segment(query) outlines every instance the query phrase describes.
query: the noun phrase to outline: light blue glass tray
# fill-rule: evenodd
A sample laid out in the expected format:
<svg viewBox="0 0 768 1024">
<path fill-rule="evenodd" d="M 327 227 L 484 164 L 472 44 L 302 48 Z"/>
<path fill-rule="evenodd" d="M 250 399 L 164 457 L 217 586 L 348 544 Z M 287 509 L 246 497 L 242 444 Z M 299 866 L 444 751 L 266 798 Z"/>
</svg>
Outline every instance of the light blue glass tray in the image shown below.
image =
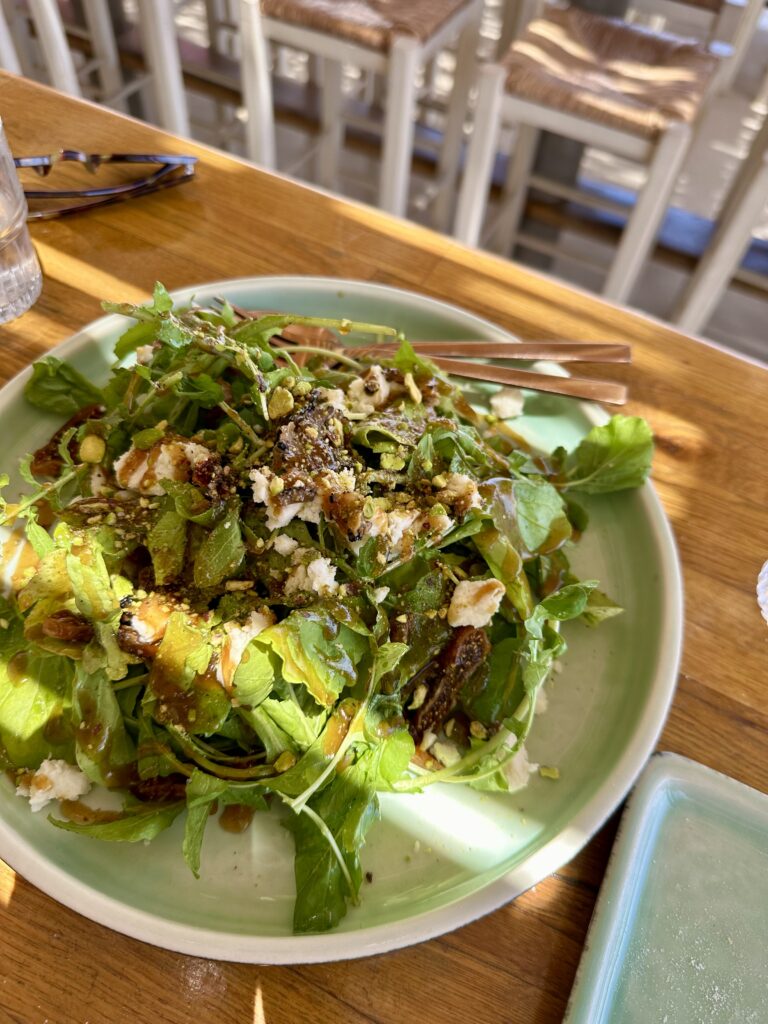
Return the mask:
<svg viewBox="0 0 768 1024">
<path fill-rule="evenodd" d="M 630 799 L 595 910 L 564 1024 L 765 1024 L 768 1020 L 768 796 L 673 753 L 652 757 Z"/>
</svg>

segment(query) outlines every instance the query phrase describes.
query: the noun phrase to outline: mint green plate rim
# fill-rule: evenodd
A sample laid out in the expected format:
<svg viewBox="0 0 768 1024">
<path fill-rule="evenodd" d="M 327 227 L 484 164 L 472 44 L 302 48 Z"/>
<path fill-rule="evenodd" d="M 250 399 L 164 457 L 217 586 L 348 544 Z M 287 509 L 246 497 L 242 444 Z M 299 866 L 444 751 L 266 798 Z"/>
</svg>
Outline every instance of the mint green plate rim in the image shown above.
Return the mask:
<svg viewBox="0 0 768 1024">
<path fill-rule="evenodd" d="M 139 909 L 97 890 L 61 868 L 0 817 L 0 856 L 26 879 L 54 899 L 98 923 L 145 942 L 190 955 L 249 963 L 284 964 L 320 962 L 369 956 L 430 939 L 461 926 L 504 905 L 573 858 L 621 802 L 654 749 L 674 694 L 682 649 L 683 597 L 681 569 L 671 528 L 652 484 L 648 483 L 636 494 L 656 551 L 664 603 L 654 667 L 647 684 L 647 696 L 633 731 L 617 760 L 590 797 L 581 803 L 558 833 L 541 844 L 511 870 L 460 897 L 447 899 L 444 905 L 378 925 L 308 936 L 243 934 L 188 924 Z M 254 307 L 265 291 L 295 292 L 299 297 L 315 290 L 321 297 L 392 302 L 399 315 L 453 320 L 472 336 L 516 340 L 500 327 L 459 307 L 415 293 L 371 282 L 319 277 L 276 276 L 244 278 L 202 283 L 172 292 L 176 302 L 207 301 L 224 294 L 242 302 L 242 294 L 254 292 Z M 50 351 L 59 358 L 70 358 L 91 347 L 105 348 L 124 327 L 125 319 L 110 314 L 91 323 Z M 0 390 L 0 411 L 23 400 L 23 387 L 31 372 L 28 368 Z M 605 423 L 607 416 L 598 406 L 564 399 L 589 424 Z M 552 365 L 551 373 L 563 372 Z"/>
</svg>

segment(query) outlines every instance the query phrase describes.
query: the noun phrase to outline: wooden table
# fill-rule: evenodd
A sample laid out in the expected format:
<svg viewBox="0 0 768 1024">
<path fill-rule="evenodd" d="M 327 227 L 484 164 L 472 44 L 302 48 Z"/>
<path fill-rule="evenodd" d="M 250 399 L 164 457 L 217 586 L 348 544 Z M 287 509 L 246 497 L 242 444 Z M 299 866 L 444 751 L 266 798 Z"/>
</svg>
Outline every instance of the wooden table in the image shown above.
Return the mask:
<svg viewBox="0 0 768 1024">
<path fill-rule="evenodd" d="M 685 656 L 677 694 L 660 746 L 696 759 L 768 792 L 768 630 L 755 605 L 755 578 L 768 552 L 768 371 L 658 324 L 368 208 L 337 200 L 98 108 L 0 73 L 0 108 L 14 152 L 33 155 L 72 145 L 92 151 L 195 152 L 201 159 L 197 180 L 182 188 L 82 216 L 34 225 L 33 236 L 46 274 L 42 297 L 28 314 L 0 330 L 3 380 L 99 314 L 102 297 L 140 300 L 160 278 L 171 288 L 228 277 L 282 273 L 327 274 L 389 283 L 455 302 L 526 338 L 624 339 L 634 346 L 630 411 L 648 417 L 657 436 L 654 480 L 678 538 L 686 586 Z M 508 906 L 452 934 L 419 946 L 364 961 L 288 968 L 236 965 L 180 956 L 139 943 L 90 922 L 60 906 L 0 864 L 0 1023 L 5 1024 L 184 1024 L 191 1020 L 224 1024 L 395 1023 L 422 1018 L 441 1024 L 470 1020 L 477 1024 L 548 1024 L 562 1017 L 615 831 L 615 821 L 607 825 L 574 861 Z"/>
</svg>

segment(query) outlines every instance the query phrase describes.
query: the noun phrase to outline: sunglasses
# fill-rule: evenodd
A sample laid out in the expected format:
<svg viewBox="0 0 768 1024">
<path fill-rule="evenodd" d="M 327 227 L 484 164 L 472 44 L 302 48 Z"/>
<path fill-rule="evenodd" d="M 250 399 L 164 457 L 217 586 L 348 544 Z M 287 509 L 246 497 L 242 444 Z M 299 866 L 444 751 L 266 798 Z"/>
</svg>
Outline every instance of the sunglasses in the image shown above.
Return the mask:
<svg viewBox="0 0 768 1024">
<path fill-rule="evenodd" d="M 75 203 L 52 208 L 29 211 L 28 220 L 50 219 L 81 212 L 149 194 L 184 183 L 194 177 L 197 158 L 192 156 L 121 154 L 88 154 L 78 150 L 62 150 L 51 155 L 14 158 L 14 163 L 17 169 L 31 169 L 41 177 L 47 177 L 56 165 L 69 162 L 81 165 L 93 175 L 105 164 L 158 165 L 154 171 L 129 182 L 95 188 L 23 190 L 28 202 L 73 199 Z"/>
</svg>

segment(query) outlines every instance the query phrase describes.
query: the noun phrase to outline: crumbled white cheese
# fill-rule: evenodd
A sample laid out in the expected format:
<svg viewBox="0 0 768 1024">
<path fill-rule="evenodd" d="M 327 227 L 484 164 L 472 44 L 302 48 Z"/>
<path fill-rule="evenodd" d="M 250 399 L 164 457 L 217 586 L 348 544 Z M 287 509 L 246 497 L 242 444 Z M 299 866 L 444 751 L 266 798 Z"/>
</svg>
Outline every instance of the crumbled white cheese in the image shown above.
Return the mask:
<svg viewBox="0 0 768 1024">
<path fill-rule="evenodd" d="M 451 742 L 446 742 L 438 740 L 432 746 L 430 752 L 433 756 L 445 766 L 449 767 L 461 759 L 461 753 L 455 744 Z"/>
<path fill-rule="evenodd" d="M 107 477 L 100 466 L 94 466 L 91 471 L 90 478 L 90 487 L 92 496 L 97 496 L 101 494 L 107 484 Z"/>
<path fill-rule="evenodd" d="M 412 530 L 420 514 L 416 511 L 408 510 L 402 511 L 397 509 L 388 514 L 387 520 L 387 530 L 389 543 L 391 551 L 399 554 L 406 531 Z"/>
<path fill-rule="evenodd" d="M 23 778 L 15 791 L 18 796 L 29 797 L 31 811 L 37 812 L 53 800 L 75 800 L 89 792 L 92 783 L 81 770 L 63 760 L 47 758 L 35 772 Z"/>
<path fill-rule="evenodd" d="M 508 762 L 504 765 L 502 769 L 507 780 L 508 786 L 510 791 L 516 791 L 526 786 L 529 780 L 530 774 L 538 770 L 539 764 L 534 764 L 529 762 L 526 749 L 523 745 Z"/>
<path fill-rule="evenodd" d="M 299 545 L 297 541 L 285 534 L 279 534 L 274 538 L 273 543 L 274 550 L 283 556 L 288 556 L 295 552 Z"/>
<path fill-rule="evenodd" d="M 467 474 L 451 473 L 445 476 L 446 485 L 438 492 L 437 498 L 441 503 L 451 505 L 458 502 L 463 505 L 465 511 L 471 508 L 481 506 L 480 497 L 476 483 Z"/>
<path fill-rule="evenodd" d="M 280 506 L 274 503 L 268 506 L 268 511 L 266 521 L 267 529 L 274 530 L 279 529 L 289 524 L 300 512 L 303 507 L 303 503 L 299 502 Z"/>
<path fill-rule="evenodd" d="M 226 636 L 223 644 L 220 661 L 221 675 L 221 681 L 226 685 L 231 685 L 235 673 L 241 661 L 248 644 L 256 637 L 275 622 L 275 615 L 266 607 L 259 611 L 253 610 L 246 621 L 241 626 L 235 622 L 229 622 L 224 625 Z"/>
<path fill-rule="evenodd" d="M 347 398 L 352 411 L 365 413 L 371 412 L 385 403 L 390 395 L 390 386 L 381 367 L 373 364 L 364 376 L 353 381 L 348 387 Z"/>
<path fill-rule="evenodd" d="M 136 347 L 136 362 L 142 365 L 146 365 L 151 362 L 153 356 L 154 348 L 153 344 L 147 344 Z"/>
<path fill-rule="evenodd" d="M 345 396 L 344 392 L 340 389 L 328 389 L 320 387 L 315 390 L 319 396 L 321 404 L 331 405 L 334 409 L 343 414 L 347 411 Z"/>
<path fill-rule="evenodd" d="M 446 535 L 453 526 L 454 522 L 448 515 L 440 513 L 436 513 L 425 516 L 425 522 L 428 527 L 431 534 L 435 535 L 436 539 L 441 538 Z"/>
<path fill-rule="evenodd" d="M 153 495 L 162 496 L 165 492 L 160 482 L 164 480 L 185 481 L 189 478 L 190 470 L 199 464 L 211 458 L 211 451 L 206 447 L 193 442 L 172 439 L 160 441 L 148 450 L 138 450 L 132 447 L 115 461 L 113 468 L 117 482 L 123 488 L 140 492 L 145 495 Z"/>
<path fill-rule="evenodd" d="M 297 513 L 299 519 L 306 522 L 315 523 L 319 523 L 322 515 L 322 497 L 318 495 L 310 501 L 301 503 Z"/>
<path fill-rule="evenodd" d="M 490 402 L 491 411 L 500 419 L 509 419 L 517 417 L 523 412 L 524 402 L 524 398 L 522 392 L 516 388 L 503 388 L 491 397 Z"/>
<path fill-rule="evenodd" d="M 328 558 L 320 557 L 313 560 L 307 567 L 307 574 L 311 589 L 322 596 L 331 595 L 338 591 L 339 585 L 336 581 L 336 568 Z"/>
<path fill-rule="evenodd" d="M 498 610 L 505 592 L 505 586 L 499 581 L 494 579 L 473 581 L 461 581 L 455 588 L 448 611 L 448 622 L 452 627 L 465 626 L 484 627 L 489 623 Z"/>
<path fill-rule="evenodd" d="M 426 730 L 423 735 L 421 741 L 417 748 L 424 751 L 428 751 L 435 742 L 437 738 L 436 734 L 430 730 Z"/>
<path fill-rule="evenodd" d="M 263 469 L 255 468 L 250 470 L 249 477 L 251 484 L 253 500 L 255 504 L 267 504 L 270 498 L 270 490 L 269 492 L 270 479 L 272 475 L 270 469 Z"/>
<path fill-rule="evenodd" d="M 336 568 L 328 558 L 318 557 L 307 564 L 297 564 L 285 582 L 284 591 L 287 596 L 300 591 L 313 591 L 321 596 L 332 595 L 338 591 L 339 585 L 335 578 Z M 308 549 L 299 548 L 294 554 L 294 561 Z"/>
</svg>

